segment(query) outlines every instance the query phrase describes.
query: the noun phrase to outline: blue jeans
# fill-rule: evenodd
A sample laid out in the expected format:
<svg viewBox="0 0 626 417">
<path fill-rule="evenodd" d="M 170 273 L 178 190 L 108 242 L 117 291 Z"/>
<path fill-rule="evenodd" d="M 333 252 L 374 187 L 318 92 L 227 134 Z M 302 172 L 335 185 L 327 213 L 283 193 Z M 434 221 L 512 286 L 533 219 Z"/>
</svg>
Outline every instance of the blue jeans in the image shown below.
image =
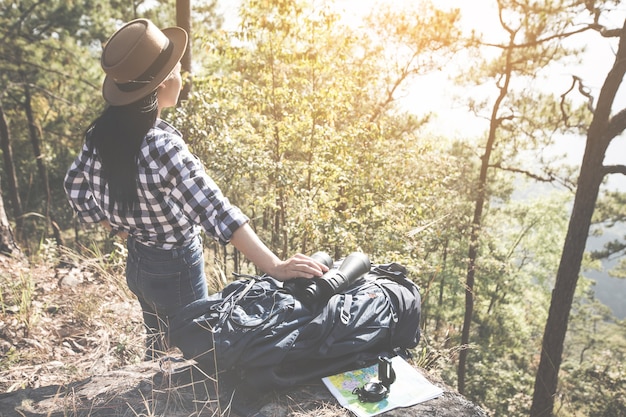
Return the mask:
<svg viewBox="0 0 626 417">
<path fill-rule="evenodd" d="M 138 299 L 142 309 L 144 322 L 147 331 L 146 350 L 146 360 L 152 360 L 167 351 L 166 337 L 168 328 L 168 317 L 174 314 L 181 308 L 194 301 L 207 297 L 208 293 L 205 275 L 202 242 L 200 237 L 196 237 L 185 246 L 168 250 L 160 249 L 147 246 L 130 237 L 127 242 L 128 254 L 126 268 L 126 278 L 128 286 Z"/>
</svg>

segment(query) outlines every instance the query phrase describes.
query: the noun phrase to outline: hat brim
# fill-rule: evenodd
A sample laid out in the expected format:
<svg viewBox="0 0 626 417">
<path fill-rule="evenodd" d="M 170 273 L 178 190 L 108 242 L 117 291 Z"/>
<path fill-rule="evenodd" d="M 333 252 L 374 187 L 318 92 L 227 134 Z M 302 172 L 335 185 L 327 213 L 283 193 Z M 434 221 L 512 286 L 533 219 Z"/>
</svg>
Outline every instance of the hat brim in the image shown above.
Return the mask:
<svg viewBox="0 0 626 417">
<path fill-rule="evenodd" d="M 156 74 L 152 80 L 143 87 L 130 92 L 122 91 L 111 77 L 106 76 L 102 87 L 102 94 L 104 98 L 109 104 L 119 106 L 130 104 L 147 96 L 158 88 L 158 87 L 168 76 L 183 56 L 187 47 L 188 35 L 182 28 L 176 27 L 169 27 L 161 30 L 174 46 L 170 58 L 160 71 Z"/>
</svg>

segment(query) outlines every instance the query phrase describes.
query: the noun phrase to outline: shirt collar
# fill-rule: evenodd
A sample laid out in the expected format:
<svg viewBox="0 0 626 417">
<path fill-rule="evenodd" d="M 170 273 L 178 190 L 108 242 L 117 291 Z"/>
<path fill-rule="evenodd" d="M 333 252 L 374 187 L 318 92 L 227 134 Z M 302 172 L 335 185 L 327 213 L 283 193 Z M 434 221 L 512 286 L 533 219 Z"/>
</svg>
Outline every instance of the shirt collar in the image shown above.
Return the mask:
<svg viewBox="0 0 626 417">
<path fill-rule="evenodd" d="M 164 120 L 159 118 L 158 117 L 155 124 L 155 128 L 161 130 L 171 133 L 175 134 L 180 137 L 182 138 L 182 136 L 181 132 L 172 125 Z"/>
</svg>

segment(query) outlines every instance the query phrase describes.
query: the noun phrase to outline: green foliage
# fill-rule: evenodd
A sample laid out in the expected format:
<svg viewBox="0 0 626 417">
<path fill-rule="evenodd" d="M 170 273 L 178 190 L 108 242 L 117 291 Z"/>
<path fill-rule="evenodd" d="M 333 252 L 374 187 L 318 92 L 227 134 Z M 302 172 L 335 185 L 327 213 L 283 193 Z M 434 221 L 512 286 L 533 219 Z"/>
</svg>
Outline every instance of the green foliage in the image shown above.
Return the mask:
<svg viewBox="0 0 626 417">
<path fill-rule="evenodd" d="M 578 134 L 581 127 L 590 120 L 589 109 L 577 109 L 566 92 L 552 93 L 544 80 L 557 80 L 551 72 L 560 61 L 567 57 L 576 57 L 580 49 L 564 41 L 576 31 L 571 27 L 579 17 L 584 4 L 565 4 L 561 2 L 511 1 L 496 1 L 501 37 L 496 36 L 486 42 L 481 36 L 470 39 L 468 54 L 476 64 L 460 71 L 458 79 L 462 85 L 478 85 L 477 92 L 486 91 L 484 100 L 481 95 L 468 99 L 470 109 L 488 119 L 488 130 L 482 146 L 480 176 L 476 182 L 474 199 L 475 209 L 472 224 L 472 239 L 469 249 L 466 308 L 462 333 L 462 344 L 477 339 L 477 344 L 482 346 L 494 337 L 502 337 L 501 342 L 509 352 L 515 349 L 515 339 L 524 335 L 514 332 L 509 339 L 495 330 L 519 317 L 519 311 L 507 309 L 509 301 L 515 307 L 522 299 L 508 299 L 523 294 L 522 287 L 515 288 L 515 282 L 531 285 L 542 276 L 530 278 L 523 267 L 527 258 L 518 258 L 515 248 L 528 232 L 525 225 L 502 231 L 494 223 L 493 213 L 496 203 L 507 206 L 513 191 L 513 173 L 544 182 L 560 182 L 570 186 L 575 181 L 567 177 L 569 169 L 556 169 L 546 151 L 565 135 Z M 501 404 L 494 407 L 491 402 L 499 398 L 511 398 L 508 394 L 498 395 L 501 386 L 489 392 L 497 394 L 491 397 L 483 392 L 483 386 L 465 380 L 467 374 L 471 375 L 471 368 L 491 361 L 489 354 L 497 352 L 490 344 L 486 355 L 477 357 L 473 350 L 471 363 L 466 366 L 466 351 L 461 352 L 459 363 L 459 389 L 471 397 L 476 395 L 499 415 L 511 412 Z M 552 275 L 557 269 L 552 265 L 551 270 L 544 271 L 543 276 Z M 549 302 L 540 290 L 538 299 Z M 519 365 L 521 369 L 528 369 L 529 362 Z M 481 90 L 490 85 L 496 92 Z M 540 346 L 534 339 L 533 351 Z M 501 237 L 516 239 L 510 243 Z M 498 239 L 496 232 L 504 233 Z M 569 310 L 569 305 L 561 307 Z"/>
<path fill-rule="evenodd" d="M 467 396 L 482 404 L 495 415 L 526 415 L 530 406 L 530 398 L 537 357 L 540 349 L 541 332 L 546 316 L 552 282 L 566 225 L 566 208 L 567 195 L 555 196 L 529 200 L 515 200 L 506 205 L 494 205 L 489 209 L 485 233 L 480 236 L 482 252 L 479 261 L 480 279 L 474 288 L 475 302 L 475 312 L 468 363 Z"/>
<path fill-rule="evenodd" d="M 518 174 L 545 181 L 558 180 L 571 187 L 571 168 L 562 165 L 562 155 L 550 156 L 543 151 L 556 140 L 579 133 L 590 117 L 585 101 L 538 90 L 557 59 L 574 53 L 559 43 L 534 44 L 548 30 L 568 30 L 583 4 L 576 1 L 572 13 L 560 14 L 554 9 L 538 10 L 536 2 L 499 2 L 506 7 L 505 24 L 520 23 L 514 38 L 519 47 L 481 45 L 497 53 L 461 48 L 457 10 L 442 12 L 425 1 L 404 10 L 395 5 L 374 10 L 362 26 L 349 26 L 327 2 L 324 7 L 306 1 L 250 0 L 242 3 L 240 25 L 232 33 L 220 29 L 214 1 L 194 5 L 194 79 L 189 99 L 163 116 L 174 122 L 225 194 L 249 216 L 256 231 L 280 256 L 325 250 L 337 259 L 357 249 L 368 253 L 374 262 L 396 261 L 405 264 L 422 291 L 423 340 L 417 353 L 420 363 L 454 383 L 456 360 L 461 349 L 469 349 L 467 396 L 497 415 L 516 416 L 527 415 L 549 299 L 567 225 L 569 195 L 529 198 L 537 193 L 537 182 L 524 183 Z M 66 170 L 83 142 L 83 131 L 101 109 L 99 48 L 120 22 L 142 15 L 164 26 L 173 24 L 174 2 L 54 1 L 0 1 L 0 32 L 5 40 L 0 46 L 0 96 L 10 127 L 21 197 L 28 220 L 24 235 L 32 239 L 32 252 L 51 264 L 58 248 L 50 243 L 46 216 L 53 215 L 65 232 L 76 226 L 60 185 Z M 430 115 L 404 113 L 395 102 L 412 80 L 443 67 L 457 54 L 463 54 L 462 78 L 479 86 L 491 82 L 500 87 L 505 69 L 517 75 L 496 116 L 497 139 L 491 157 L 481 229 L 471 346 L 460 346 L 470 228 L 485 138 L 443 137 L 426 132 Z M 614 347 L 624 346 L 623 327 L 593 300 L 590 284 L 582 280 L 573 312 L 560 398 L 563 415 L 617 415 L 624 410 L 623 355 Z M 96 242 L 76 253 L 61 253 L 71 261 L 89 264 L 89 271 L 108 280 L 113 291 L 126 291 L 118 277 L 123 276 L 124 248 L 95 228 L 74 228 L 77 242 Z M 50 202 L 41 203 L 41 189 L 24 109 L 25 86 L 31 87 L 31 101 L 53 192 Z M 30 287 L 25 283 L 4 284 L 2 308 L 26 310 Z M 230 261 L 226 256 L 207 268 L 215 291 L 227 284 Z M 493 105 L 491 97 L 467 91 L 469 110 L 481 115 Z M 612 202 L 599 205 L 599 220 L 622 221 L 619 195 Z M 77 319 L 89 318 L 95 299 L 77 306 Z M 128 345 L 120 338 L 116 354 L 130 358 Z M 620 254 L 624 246 L 617 243 L 606 250 Z"/>
<path fill-rule="evenodd" d="M 572 311 L 572 318 L 565 347 L 566 351 L 559 388 L 559 415 L 568 416 L 597 416 L 604 417 L 624 415 L 626 408 L 626 372 L 623 365 L 626 359 L 623 349 L 615 348 L 626 344 L 626 322 L 614 320 L 606 307 L 594 299 L 593 290 L 590 282 L 584 280 L 577 290 L 579 295 Z"/>
<path fill-rule="evenodd" d="M 607 192 L 598 200 L 594 214 L 594 228 L 592 232 L 595 236 L 600 236 L 607 232 L 611 232 L 617 237 L 605 243 L 603 248 L 596 250 L 591 253 L 591 257 L 597 260 L 615 258 L 619 260 L 617 265 L 609 272 L 613 277 L 626 278 L 626 263 L 622 255 L 626 249 L 626 243 L 624 240 L 624 221 L 626 217 L 624 210 L 624 203 L 626 199 L 626 193 L 616 191 L 614 192 Z"/>
<path fill-rule="evenodd" d="M 568 416 L 591 416 L 604 417 L 621 416 L 626 414 L 626 373 L 623 367 L 623 363 L 617 363 L 610 351 L 604 351 L 602 356 L 598 357 L 595 363 L 582 366 L 570 371 L 568 364 L 563 364 L 565 374 L 562 391 L 569 394 L 564 394 L 562 400 L 563 408 L 559 415 Z M 608 363 L 602 363 L 602 359 L 607 359 Z M 622 326 L 621 331 L 625 331 Z M 620 343 L 624 343 L 623 339 Z"/>
<path fill-rule="evenodd" d="M 328 9 L 312 10 L 305 3 L 252 1 L 242 7 L 241 31 L 232 34 L 220 33 L 204 42 L 218 45 L 220 67 L 205 79 L 196 78 L 195 93 L 179 114 L 178 124 L 185 127 L 188 139 L 195 152 L 201 155 L 228 195 L 250 215 L 257 230 L 282 256 L 294 251 L 327 250 L 337 258 L 359 248 L 373 255 L 404 252 L 407 231 L 421 219 L 433 219 L 440 209 L 435 201 L 450 170 L 432 160 L 433 145 L 415 135 L 422 120 L 395 112 L 383 86 L 402 83 L 410 73 L 384 71 L 387 53 L 379 42 L 396 40 L 390 37 L 372 42 L 371 33 L 353 30 L 338 23 L 338 16 Z M 424 48 L 423 53 L 440 48 L 440 40 L 435 33 L 410 33 Z M 398 54 L 395 59 L 405 59 L 412 73 L 419 72 L 411 57 Z M 449 29 L 453 27 L 454 18 L 442 22 Z M 391 16 L 387 16 L 386 25 L 391 26 Z M 394 175 L 387 175 L 392 166 Z"/>
<path fill-rule="evenodd" d="M 0 33 L 4 41 L 0 47 L 0 98 L 9 125 L 10 139 L 23 212 L 39 214 L 25 217 L 24 230 L 18 230 L 18 236 L 24 236 L 23 246 L 29 247 L 43 241 L 48 232 L 48 217 L 63 225 L 69 224 L 72 215 L 61 186 L 65 172 L 83 140 L 83 131 L 101 108 L 93 98 L 100 96 L 99 46 L 113 29 L 118 18 L 124 15 L 125 7 L 114 7 L 101 1 L 73 1 L 57 0 L 42 2 L 21 0 L 0 3 Z M 47 185 L 42 177 L 39 164 L 43 165 L 47 173 Z M 40 157 L 34 153 L 36 140 L 40 151 Z M 32 110 L 32 119 L 27 116 L 28 109 Z M 7 175 L 2 175 L 2 180 L 7 182 Z M 50 198 L 45 197 L 49 186 Z"/>
</svg>

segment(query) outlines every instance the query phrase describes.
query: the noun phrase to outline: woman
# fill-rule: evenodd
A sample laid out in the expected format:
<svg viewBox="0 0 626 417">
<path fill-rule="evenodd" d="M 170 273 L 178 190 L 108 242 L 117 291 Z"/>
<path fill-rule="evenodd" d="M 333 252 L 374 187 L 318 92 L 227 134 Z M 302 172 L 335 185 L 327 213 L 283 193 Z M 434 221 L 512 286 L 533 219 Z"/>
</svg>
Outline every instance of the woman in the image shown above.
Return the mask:
<svg viewBox="0 0 626 417">
<path fill-rule="evenodd" d="M 161 336 L 167 328 L 167 317 L 191 302 L 207 296 L 200 231 L 226 244 L 230 242 L 261 270 L 278 279 L 321 276 L 329 268 L 300 253 L 283 262 L 260 240 L 248 223 L 249 219 L 227 199 L 186 146 L 179 131 L 159 117 L 162 109 L 176 105 L 182 86 L 180 60 L 186 48 L 187 34 L 182 28 L 174 27 L 161 30 L 147 19 L 136 19 L 124 25 L 106 43 L 101 58 L 101 65 L 106 75 L 101 92 L 108 106 L 87 130 L 85 145 L 67 173 L 64 184 L 69 201 L 80 219 L 85 222 L 103 224 L 112 234 L 127 237 L 128 254 L 126 272 L 127 283 L 140 302 L 148 335 L 148 359 L 153 358 L 166 348 Z"/>
</svg>

